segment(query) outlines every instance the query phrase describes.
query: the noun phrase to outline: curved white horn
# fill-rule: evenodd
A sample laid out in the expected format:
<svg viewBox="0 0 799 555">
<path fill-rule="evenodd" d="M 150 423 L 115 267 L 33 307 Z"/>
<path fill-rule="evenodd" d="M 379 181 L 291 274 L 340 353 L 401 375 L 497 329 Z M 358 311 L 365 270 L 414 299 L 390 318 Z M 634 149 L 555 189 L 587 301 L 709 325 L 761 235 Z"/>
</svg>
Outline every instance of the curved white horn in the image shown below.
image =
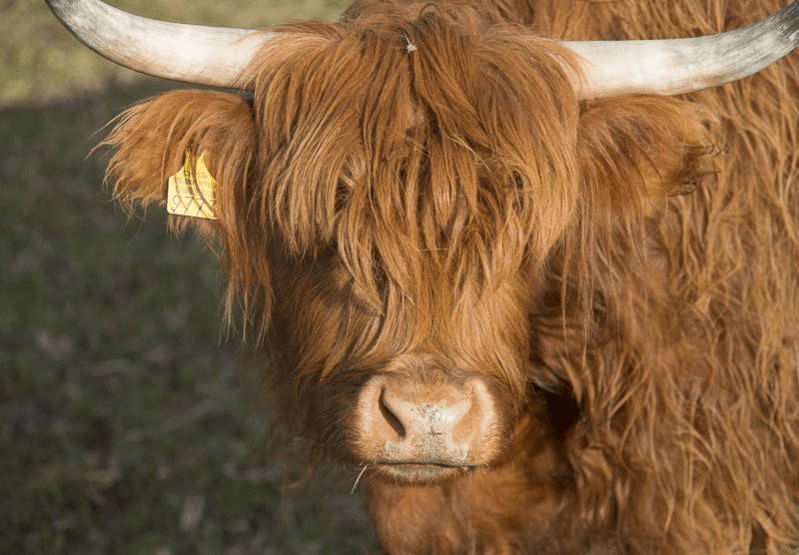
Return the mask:
<svg viewBox="0 0 799 555">
<path fill-rule="evenodd" d="M 246 88 L 248 83 L 242 71 L 262 46 L 277 34 L 244 29 L 221 28 L 165 22 L 137 16 L 109 6 L 98 0 L 45 0 L 56 16 L 84 45 L 110 60 L 135 71 L 163 78 L 210 86 L 230 88 Z"/>
<path fill-rule="evenodd" d="M 563 43 L 581 58 L 584 78 L 578 85 L 578 96 L 583 99 L 597 98 L 625 94 L 656 94 L 673 95 L 691 92 L 737 80 L 759 71 L 793 50 L 799 43 L 799 0 L 750 26 L 716 35 L 684 39 L 629 41 L 567 41 Z M 277 34 L 244 29 L 222 28 L 164 22 L 136 16 L 109 6 L 98 0 L 46 0 L 53 12 L 80 41 L 110 60 L 136 71 L 164 78 L 217 87 L 247 88 L 248 80 L 242 71 L 262 46 Z"/>
<path fill-rule="evenodd" d="M 692 92 L 734 81 L 754 74 L 792 51 L 799 43 L 799 1 L 796 1 L 758 22 L 736 30 L 708 36 L 667 40 L 603 41 L 563 42 L 581 58 L 584 78 L 578 86 L 578 96 L 582 99 L 600 98 L 625 94 L 653 94 L 674 95 Z"/>
</svg>

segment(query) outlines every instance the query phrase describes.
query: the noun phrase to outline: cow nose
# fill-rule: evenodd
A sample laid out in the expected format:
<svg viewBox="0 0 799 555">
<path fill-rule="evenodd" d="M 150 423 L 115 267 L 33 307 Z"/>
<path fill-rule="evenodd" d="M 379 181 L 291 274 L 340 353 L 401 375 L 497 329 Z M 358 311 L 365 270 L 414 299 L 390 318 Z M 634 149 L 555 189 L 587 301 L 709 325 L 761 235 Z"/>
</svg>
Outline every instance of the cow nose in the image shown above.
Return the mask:
<svg viewBox="0 0 799 555">
<path fill-rule="evenodd" d="M 472 405 L 471 392 L 467 392 L 454 398 L 451 394 L 449 398 L 441 399 L 436 402 L 418 402 L 413 399 L 407 399 L 403 397 L 403 391 L 398 388 L 383 388 L 378 400 L 381 412 L 386 421 L 393 429 L 396 434 L 394 443 L 409 441 L 412 443 L 426 436 L 430 436 L 429 441 L 440 436 L 454 436 L 454 431 L 468 413 Z"/>
<path fill-rule="evenodd" d="M 357 444 L 362 458 L 374 463 L 456 466 L 475 466 L 486 462 L 495 431 L 497 418 L 492 396 L 484 382 L 477 378 L 462 380 L 417 381 L 403 376 L 386 375 L 376 377 L 364 386 L 359 399 L 359 412 L 356 425 L 359 429 Z"/>
</svg>

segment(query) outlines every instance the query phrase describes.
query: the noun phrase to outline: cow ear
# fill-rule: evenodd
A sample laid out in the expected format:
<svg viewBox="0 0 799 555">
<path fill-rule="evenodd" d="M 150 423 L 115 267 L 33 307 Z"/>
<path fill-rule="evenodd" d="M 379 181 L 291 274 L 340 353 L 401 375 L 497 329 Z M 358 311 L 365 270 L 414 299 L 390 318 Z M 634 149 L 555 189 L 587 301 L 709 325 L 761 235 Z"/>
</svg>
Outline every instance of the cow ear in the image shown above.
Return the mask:
<svg viewBox="0 0 799 555">
<path fill-rule="evenodd" d="M 714 132 L 715 124 L 711 115 L 693 103 L 666 97 L 642 96 L 603 100 L 586 105 L 580 119 L 578 139 L 583 192 L 581 197 L 593 205 L 587 209 L 610 225 L 649 216 L 668 196 L 691 193 L 709 176 L 715 173 L 714 160 L 718 150 Z M 602 226 L 601 220 L 593 223 Z"/>
<path fill-rule="evenodd" d="M 107 180 L 113 183 L 115 197 L 129 212 L 137 203 L 146 206 L 153 202 L 166 203 L 168 180 L 182 168 L 188 152 L 192 159 L 201 154 L 212 175 L 220 185 L 216 218 L 222 220 L 227 207 L 225 200 L 227 192 L 238 187 L 250 177 L 255 145 L 254 123 L 249 103 L 246 99 L 230 94 L 206 91 L 174 91 L 136 105 L 122 113 L 115 121 L 113 130 L 101 146 L 112 146 L 115 151 L 110 161 L 106 175 Z M 191 219 L 181 218 L 173 223 L 179 226 Z"/>
<path fill-rule="evenodd" d="M 167 204 L 170 178 L 183 176 L 190 181 L 202 172 L 199 157 L 215 183 L 212 198 L 201 194 L 200 202 L 209 205 L 201 218 L 199 214 L 170 216 L 170 227 L 179 232 L 189 224 L 194 224 L 209 242 L 213 242 L 227 277 L 227 322 L 232 322 L 232 307 L 242 305 L 246 313 L 243 322 L 250 324 L 258 313 L 257 333 L 262 334 L 266 329 L 271 301 L 271 288 L 268 240 L 264 235 L 263 222 L 255 221 L 248 207 L 249 189 L 256 180 L 256 136 L 251 104 L 247 99 L 231 94 L 208 91 L 173 91 L 127 109 L 115 122 L 113 130 L 102 144 L 114 149 L 106 174 L 107 181 L 113 184 L 114 195 L 129 212 L 137 205 Z"/>
</svg>

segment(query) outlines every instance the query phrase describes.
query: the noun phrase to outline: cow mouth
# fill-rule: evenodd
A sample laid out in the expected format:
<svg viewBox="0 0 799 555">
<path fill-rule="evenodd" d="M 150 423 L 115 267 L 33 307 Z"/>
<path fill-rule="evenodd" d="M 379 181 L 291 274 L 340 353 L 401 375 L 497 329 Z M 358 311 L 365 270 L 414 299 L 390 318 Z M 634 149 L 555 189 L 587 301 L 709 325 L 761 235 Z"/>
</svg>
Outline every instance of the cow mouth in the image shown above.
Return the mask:
<svg viewBox="0 0 799 555">
<path fill-rule="evenodd" d="M 382 462 L 369 465 L 372 475 L 376 478 L 394 483 L 412 485 L 422 485 L 438 483 L 466 476 L 474 471 L 475 467 L 471 465 L 453 465 L 430 462 Z"/>
</svg>

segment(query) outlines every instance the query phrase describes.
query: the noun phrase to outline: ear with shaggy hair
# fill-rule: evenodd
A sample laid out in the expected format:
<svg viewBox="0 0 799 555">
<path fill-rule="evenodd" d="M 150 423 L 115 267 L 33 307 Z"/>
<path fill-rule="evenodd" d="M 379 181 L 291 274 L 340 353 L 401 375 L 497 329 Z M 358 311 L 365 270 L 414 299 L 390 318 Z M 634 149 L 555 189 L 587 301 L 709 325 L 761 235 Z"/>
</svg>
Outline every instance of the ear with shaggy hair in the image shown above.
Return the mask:
<svg viewBox="0 0 799 555">
<path fill-rule="evenodd" d="M 718 153 L 715 119 L 697 104 L 668 97 L 641 96 L 609 99 L 590 103 L 583 107 L 578 130 L 578 158 L 580 182 L 576 216 L 563 238 L 563 274 L 581 272 L 562 281 L 578 284 L 579 296 L 590 305 L 593 288 L 602 281 L 600 273 L 610 271 L 606 261 L 638 259 L 641 269 L 646 263 L 646 226 L 665 213 L 668 197 L 692 192 L 715 173 L 715 157 Z"/>
<path fill-rule="evenodd" d="M 584 198 L 591 200 L 599 221 L 590 222 L 605 228 L 603 224 L 618 225 L 620 219 L 624 222 L 649 216 L 653 207 L 662 205 L 661 201 L 668 196 L 689 193 L 699 186 L 704 178 L 715 171 L 712 155 L 718 153 L 713 136 L 713 117 L 696 104 L 667 97 L 644 96 L 604 100 L 590 104 L 581 116 L 579 132 L 579 151 Z"/>
<path fill-rule="evenodd" d="M 174 91 L 139 104 L 125 111 L 115 122 L 115 127 L 103 144 L 115 148 L 105 177 L 114 183 L 114 195 L 128 211 L 137 203 L 144 205 L 154 202 L 166 204 L 168 178 L 180 170 L 188 151 L 195 157 L 202 154 L 209 171 L 217 183 L 215 211 L 216 220 L 170 215 L 170 228 L 179 232 L 189 223 L 195 224 L 207 239 L 218 238 L 221 243 L 220 259 L 228 278 L 226 318 L 230 324 L 235 297 L 240 296 L 245 310 L 245 334 L 249 315 L 258 318 L 258 333 L 264 333 L 268 320 L 271 293 L 267 238 L 261 225 L 255 222 L 248 207 L 249 189 L 256 180 L 255 172 L 256 132 L 251 106 L 246 99 L 230 94 L 206 91 Z"/>
</svg>

